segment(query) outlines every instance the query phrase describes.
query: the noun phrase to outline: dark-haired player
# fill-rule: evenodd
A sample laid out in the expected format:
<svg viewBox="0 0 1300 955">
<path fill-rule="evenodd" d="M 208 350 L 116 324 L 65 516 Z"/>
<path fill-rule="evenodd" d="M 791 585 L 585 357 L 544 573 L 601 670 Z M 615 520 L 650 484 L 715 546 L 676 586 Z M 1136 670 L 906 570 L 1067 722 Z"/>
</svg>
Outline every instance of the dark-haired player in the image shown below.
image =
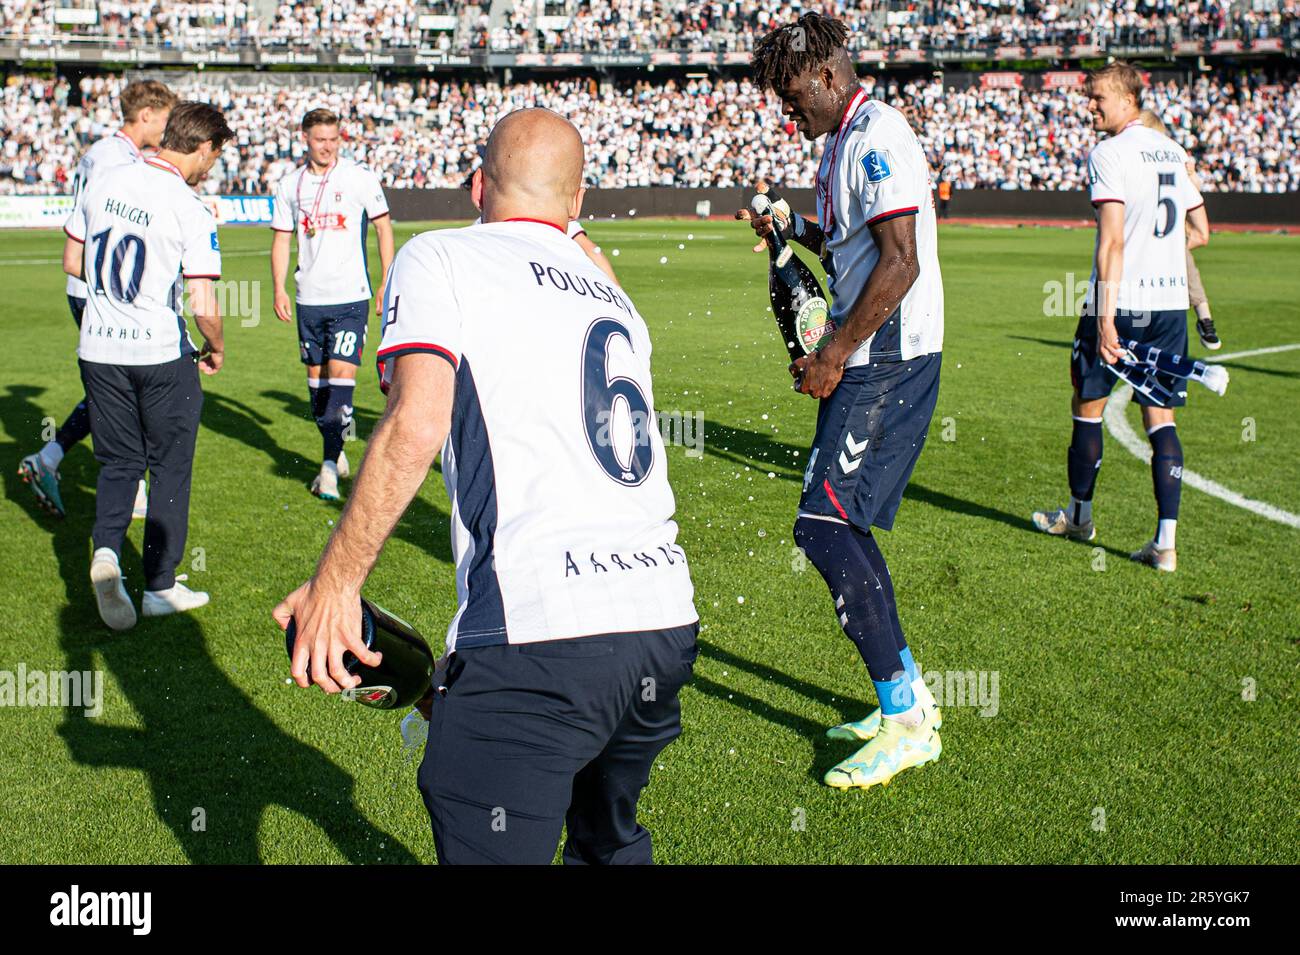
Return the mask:
<svg viewBox="0 0 1300 955">
<path fill-rule="evenodd" d="M 890 529 L 912 470 L 920 454 L 937 399 L 943 330 L 943 299 L 930 171 L 922 148 L 901 112 L 866 96 L 845 46 L 848 32 L 842 22 L 814 13 L 773 30 L 756 44 L 753 60 L 754 79 L 780 97 L 785 115 L 809 141 L 826 137 L 817 177 L 817 221 L 792 214 L 787 227 L 791 237 L 822 257 L 830 282 L 836 331 L 820 351 L 791 365 L 801 391 L 821 400 L 795 528 L 795 540 L 828 584 L 840 624 L 861 652 L 881 706 L 862 720 L 830 729 L 829 736 L 865 742 L 864 747 L 828 771 L 824 781 L 837 789 L 885 784 L 901 770 L 933 761 L 940 755 L 940 714 L 907 645 L 899 619 L 890 574 L 871 528 Z M 772 229 L 772 219 L 740 212 L 762 236 Z"/>
<path fill-rule="evenodd" d="M 203 398 L 198 373 L 217 374 L 224 362 L 222 323 L 212 283 L 220 278 L 220 251 L 215 217 L 193 190 L 208 174 L 233 134 L 220 111 L 206 103 L 186 102 L 172 109 L 158 155 L 137 164 L 117 166 L 95 177 L 81 193 L 65 226 L 64 271 L 87 281 L 87 307 L 81 324 L 78 356 L 99 473 L 90 576 L 102 620 L 115 631 L 134 627 L 138 614 L 124 584 L 119 560 L 139 480 L 148 468 L 151 480 L 142 554 L 144 573 L 143 616 L 162 616 L 207 605 L 208 593 L 191 591 L 174 572 L 185 553 L 193 460 Z M 182 281 L 204 345 L 201 353 L 190 339 L 180 299 Z"/>
<path fill-rule="evenodd" d="M 306 162 L 281 180 L 276 189 L 272 226 L 275 232 L 271 253 L 275 315 L 286 323 L 293 317 L 286 287 L 291 236 L 296 235 L 298 254 L 295 276 L 296 312 L 301 361 L 306 365 L 312 415 L 323 438 L 323 462 L 311 485 L 312 493 L 328 501 L 340 498 L 338 479 L 350 473 L 343 445 L 352 421 L 355 381 L 365 345 L 372 293 L 366 247 L 368 224 L 375 224 L 381 261 L 381 275 L 386 276 L 394 255 L 393 233 L 386 199 L 377 176 L 367 168 L 340 156 L 340 117 L 326 109 L 312 109 L 302 120 L 302 134 L 308 153 Z M 383 298 L 382 284 L 376 299 L 376 313 Z"/>
</svg>

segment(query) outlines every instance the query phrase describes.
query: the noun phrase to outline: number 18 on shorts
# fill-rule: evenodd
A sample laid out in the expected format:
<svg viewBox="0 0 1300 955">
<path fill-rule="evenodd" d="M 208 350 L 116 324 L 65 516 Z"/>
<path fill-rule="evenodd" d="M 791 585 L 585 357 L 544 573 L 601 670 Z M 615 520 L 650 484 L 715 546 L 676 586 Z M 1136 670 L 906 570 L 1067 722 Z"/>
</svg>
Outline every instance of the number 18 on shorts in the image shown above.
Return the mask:
<svg viewBox="0 0 1300 955">
<path fill-rule="evenodd" d="M 297 305 L 297 323 L 302 363 L 311 366 L 321 365 L 331 360 L 345 361 L 354 365 L 360 365 L 366 339 L 370 305 L 368 300 L 340 305 Z"/>
</svg>

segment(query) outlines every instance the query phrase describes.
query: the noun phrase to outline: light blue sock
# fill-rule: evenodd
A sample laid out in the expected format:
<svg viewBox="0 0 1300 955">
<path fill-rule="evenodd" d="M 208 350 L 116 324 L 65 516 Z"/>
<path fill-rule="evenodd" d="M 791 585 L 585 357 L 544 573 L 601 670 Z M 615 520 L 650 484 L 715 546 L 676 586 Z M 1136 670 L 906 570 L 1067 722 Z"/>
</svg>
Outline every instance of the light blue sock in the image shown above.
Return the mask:
<svg viewBox="0 0 1300 955">
<path fill-rule="evenodd" d="M 910 647 L 905 647 L 900 650 L 900 657 L 904 666 L 907 677 L 910 683 L 914 681 L 922 676 L 910 650 Z"/>
<path fill-rule="evenodd" d="M 911 679 L 903 672 L 895 679 L 888 681 L 872 681 L 877 692 L 881 710 L 883 715 L 890 716 L 903 713 L 913 708 L 916 702 L 911 683 Z"/>
</svg>

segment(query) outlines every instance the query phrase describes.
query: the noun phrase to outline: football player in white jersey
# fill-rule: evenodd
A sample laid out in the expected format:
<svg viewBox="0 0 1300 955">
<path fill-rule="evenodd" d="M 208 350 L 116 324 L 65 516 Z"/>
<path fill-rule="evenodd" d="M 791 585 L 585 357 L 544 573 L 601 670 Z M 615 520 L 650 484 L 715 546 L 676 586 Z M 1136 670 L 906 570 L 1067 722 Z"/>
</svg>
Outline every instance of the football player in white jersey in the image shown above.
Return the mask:
<svg viewBox="0 0 1300 955">
<path fill-rule="evenodd" d="M 366 340 L 372 290 L 368 269 L 367 234 L 371 222 L 376 228 L 382 275 L 387 275 L 395 250 L 389 209 L 379 179 L 372 171 L 340 155 L 339 116 L 326 109 L 313 109 L 304 116 L 301 133 L 308 152 L 306 163 L 281 179 L 276 189 L 272 226 L 274 233 L 271 254 L 275 315 L 288 323 L 296 312 L 301 361 L 306 365 L 311 414 L 322 434 L 323 462 L 310 487 L 321 499 L 339 499 L 338 479 L 350 474 L 343 443 L 351 433 L 355 380 Z M 295 303 L 292 308 L 286 286 L 292 236 L 297 240 L 298 257 L 295 278 Z M 375 304 L 377 313 L 384 294 L 381 285 Z"/>
<path fill-rule="evenodd" d="M 1204 348 L 1213 351 L 1218 350 L 1223 346 L 1217 331 L 1210 306 L 1198 268 L 1193 258 L 1192 249 L 1188 247 L 1186 264 L 1187 268 L 1189 303 L 1196 314 L 1195 322 L 1199 338 Z M 1149 109 L 1142 109 L 1140 117 L 1144 125 L 1168 137 L 1169 132 L 1155 112 Z M 1203 184 L 1196 170 L 1194 161 L 1189 158 L 1186 167 L 1189 178 L 1194 188 L 1199 192 L 1203 191 Z"/>
<path fill-rule="evenodd" d="M 120 129 L 92 144 L 77 164 L 72 181 L 74 201 L 94 176 L 116 166 L 140 161 L 145 151 L 153 151 L 159 146 L 170 112 L 176 101 L 175 95 L 162 83 L 155 81 L 136 81 L 122 89 L 119 100 L 123 123 Z M 44 508 L 60 516 L 65 515 L 58 484 L 58 469 L 66 452 L 91 433 L 84 397 L 40 452 L 23 457 L 19 472 Z M 77 276 L 68 276 L 66 286 L 67 299 L 74 320 L 79 328 L 86 305 L 87 292 L 85 283 Z M 138 484 L 133 516 L 143 519 L 145 510 L 145 485 L 143 480 Z"/>
<path fill-rule="evenodd" d="M 1096 537 L 1091 503 L 1102 456 L 1103 410 L 1117 377 L 1110 368 L 1125 359 L 1124 341 L 1134 340 L 1179 355 L 1187 354 L 1188 250 L 1207 244 L 1210 231 L 1202 197 L 1188 176 L 1186 153 L 1173 140 L 1140 122 L 1143 76 L 1130 64 L 1115 62 L 1091 74 L 1087 83 L 1089 110 L 1097 131 L 1106 135 L 1093 149 L 1088 159 L 1091 199 L 1096 210 L 1098 229 L 1088 299 L 1076 330 L 1071 359 L 1073 429 L 1067 456 L 1067 475 L 1071 499 L 1068 507 L 1033 513 L 1034 526 L 1047 533 L 1085 541 Z M 1135 560 L 1169 573 L 1176 569 L 1176 526 L 1180 499 L 1183 456 L 1173 411 L 1186 403 L 1186 380 L 1156 375 L 1164 395 L 1135 394 L 1152 448 L 1152 472 L 1157 508 L 1156 532 L 1152 540 L 1130 556 Z"/>
<path fill-rule="evenodd" d="M 848 31 L 841 21 L 812 12 L 773 30 L 756 44 L 753 57 L 754 80 L 780 97 L 784 113 L 810 142 L 826 136 L 817 177 L 817 220 L 791 215 L 783 230 L 823 259 L 834 299 L 830 313 L 836 329 L 824 346 L 790 366 L 801 391 L 821 400 L 795 527 L 795 541 L 827 582 L 841 627 L 857 646 L 876 690 L 880 706 L 863 719 L 829 729 L 828 736 L 864 745 L 825 774 L 825 783 L 836 788 L 865 788 L 888 782 L 897 772 L 938 759 L 941 715 L 908 646 L 898 615 L 891 576 L 871 528 L 891 529 L 906 485 L 921 451 L 937 399 L 943 330 L 943 295 L 930 171 L 920 143 L 900 112 L 866 96 L 845 46 Z M 773 218 L 740 211 L 736 217 L 750 220 L 760 237 L 773 229 Z"/>
<path fill-rule="evenodd" d="M 678 691 L 691 675 L 698 621 L 686 557 L 678 543 L 663 443 L 654 424 L 649 331 L 633 304 L 566 235 L 565 225 L 579 214 L 583 147 L 575 127 L 550 110 L 524 108 L 497 122 L 475 183 L 484 223 L 421 234 L 401 248 L 388 279 L 380 362 L 391 386 L 386 413 L 371 438 L 351 496 L 313 578 L 275 609 L 280 626 L 297 621 L 292 671 L 298 683 L 335 691 L 357 685 L 341 664 L 345 649 L 372 664 L 375 656 L 361 644 L 359 592 L 389 534 L 425 478 L 439 449 L 449 497 L 458 606 L 447 633 L 448 665 L 436 678 L 420 780 L 440 862 L 549 862 L 567 826 L 566 862 L 650 862 L 650 835 L 636 820 L 636 804 L 656 755 L 681 731 Z"/>
<path fill-rule="evenodd" d="M 87 282 L 87 307 L 81 326 L 78 354 L 99 473 L 90 575 L 102 620 L 114 630 L 126 630 L 136 623 L 136 609 L 123 584 L 120 561 L 136 487 L 147 465 L 153 482 L 145 524 L 142 560 L 144 567 L 143 615 L 157 617 L 206 605 L 208 594 L 190 590 L 174 572 L 185 553 L 193 458 L 203 397 L 198 370 L 214 375 L 224 363 L 222 324 L 212 283 L 220 277 L 220 252 L 215 218 L 193 188 L 207 175 L 232 133 L 219 110 L 205 103 L 181 103 L 172 110 L 158 156 L 101 172 L 83 189 L 65 227 L 64 270 Z M 205 343 L 201 354 L 189 339 L 181 298 L 185 292 Z"/>
</svg>

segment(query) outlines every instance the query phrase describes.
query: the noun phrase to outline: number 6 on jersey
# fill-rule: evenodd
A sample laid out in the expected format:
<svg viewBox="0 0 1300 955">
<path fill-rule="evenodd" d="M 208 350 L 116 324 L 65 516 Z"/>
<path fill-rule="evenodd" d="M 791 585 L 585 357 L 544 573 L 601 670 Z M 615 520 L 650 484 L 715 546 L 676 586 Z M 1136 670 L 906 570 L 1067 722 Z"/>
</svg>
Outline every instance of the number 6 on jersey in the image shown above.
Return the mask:
<svg viewBox="0 0 1300 955">
<path fill-rule="evenodd" d="M 643 482 L 653 466 L 653 448 L 649 434 L 651 411 L 643 390 L 633 378 L 620 375 L 610 376 L 610 347 L 613 340 L 622 339 L 630 351 L 632 347 L 630 332 L 622 323 L 612 318 L 604 317 L 593 322 L 585 335 L 582 363 L 582 404 L 588 444 L 598 464 L 613 479 L 626 486 L 636 486 Z"/>
</svg>

